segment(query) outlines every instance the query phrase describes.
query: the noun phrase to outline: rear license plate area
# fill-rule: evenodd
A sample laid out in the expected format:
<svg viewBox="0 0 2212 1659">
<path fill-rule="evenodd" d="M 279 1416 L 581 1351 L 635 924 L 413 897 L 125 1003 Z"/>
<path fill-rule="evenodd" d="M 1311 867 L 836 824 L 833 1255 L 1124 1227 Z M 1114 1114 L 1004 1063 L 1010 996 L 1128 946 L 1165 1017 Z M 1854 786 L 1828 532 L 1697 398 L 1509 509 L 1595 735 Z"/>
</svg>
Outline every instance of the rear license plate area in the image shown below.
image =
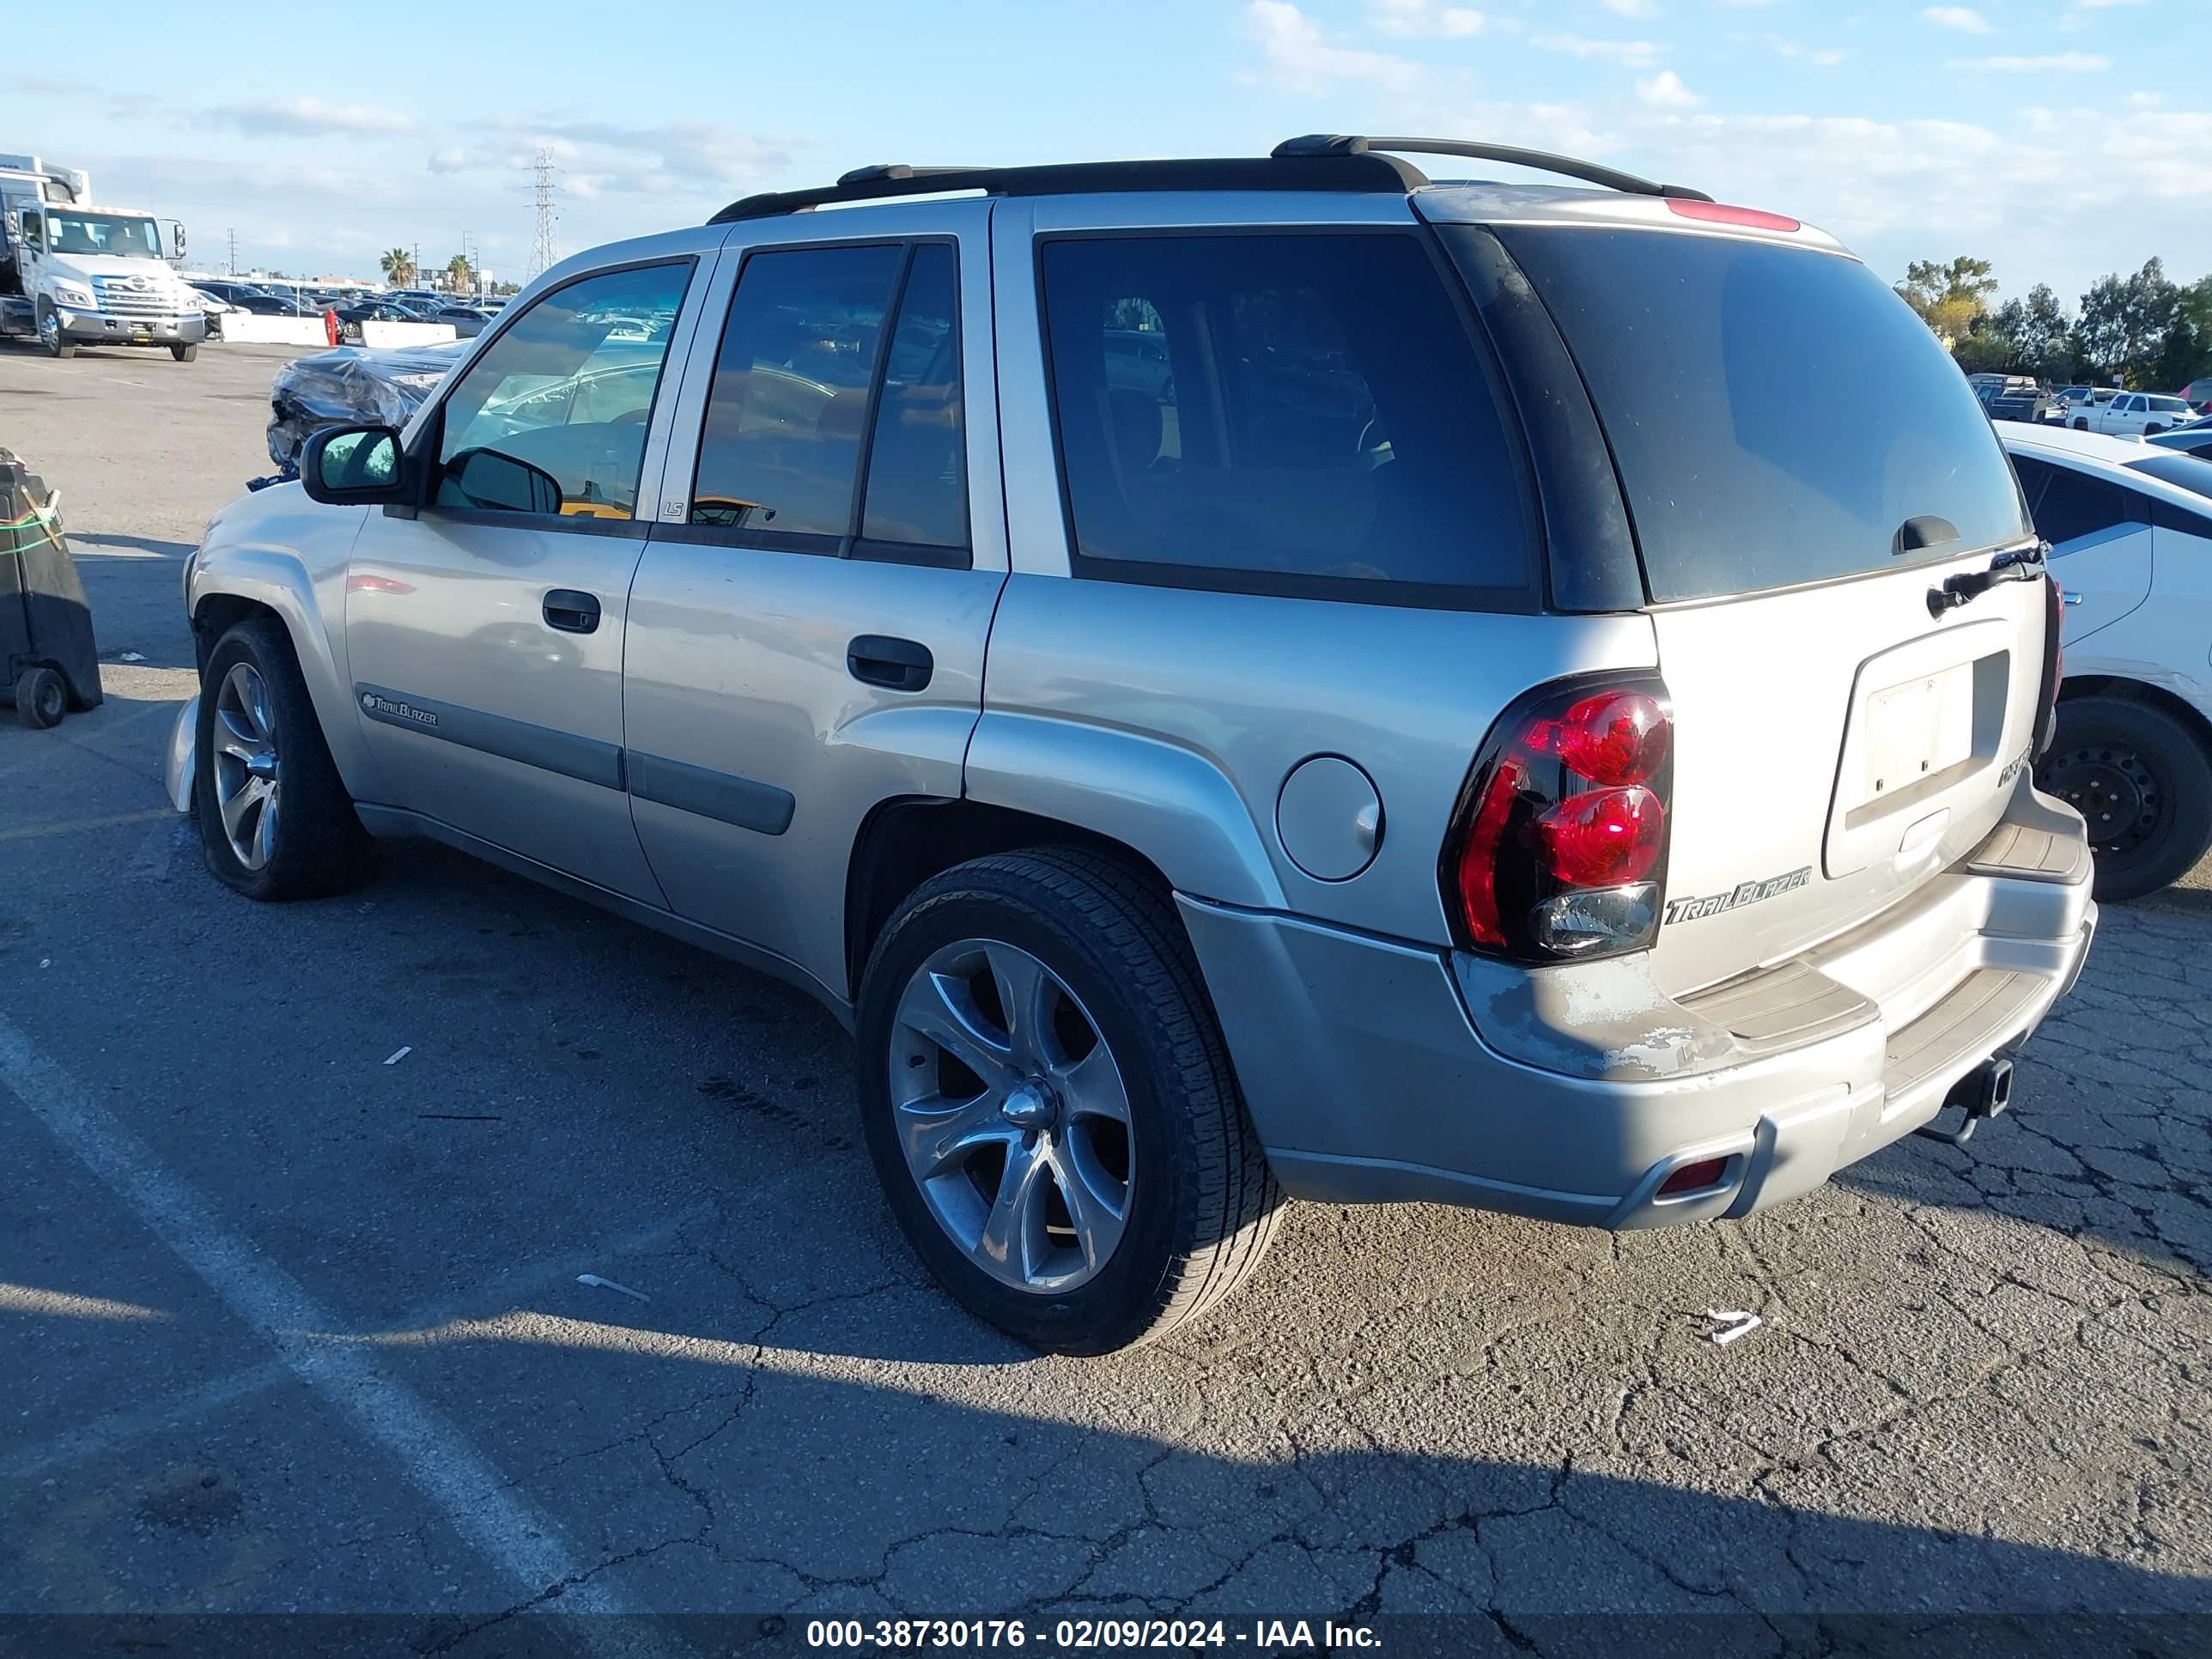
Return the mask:
<svg viewBox="0 0 2212 1659">
<path fill-rule="evenodd" d="M 1857 805 L 1879 804 L 1972 757 L 1974 747 L 1974 698 L 1973 665 L 1962 664 L 1871 694 L 1862 715 L 1867 723 Z"/>
</svg>

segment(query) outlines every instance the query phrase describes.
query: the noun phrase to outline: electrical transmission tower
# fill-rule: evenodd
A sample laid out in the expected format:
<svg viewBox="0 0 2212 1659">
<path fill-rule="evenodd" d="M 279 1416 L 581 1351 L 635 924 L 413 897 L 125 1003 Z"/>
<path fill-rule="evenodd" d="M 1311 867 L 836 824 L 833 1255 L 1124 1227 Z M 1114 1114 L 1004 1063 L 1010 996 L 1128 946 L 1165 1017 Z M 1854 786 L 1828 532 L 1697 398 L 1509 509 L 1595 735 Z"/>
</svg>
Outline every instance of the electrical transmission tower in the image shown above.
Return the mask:
<svg viewBox="0 0 2212 1659">
<path fill-rule="evenodd" d="M 236 234 L 234 228 L 227 232 L 228 246 L 228 272 L 230 276 L 234 277 L 237 272 L 236 249 Z"/>
<path fill-rule="evenodd" d="M 532 279 L 557 262 L 559 257 L 555 228 L 558 216 L 554 152 L 549 145 L 536 150 L 533 165 L 534 177 L 535 232 L 528 277 Z"/>
</svg>

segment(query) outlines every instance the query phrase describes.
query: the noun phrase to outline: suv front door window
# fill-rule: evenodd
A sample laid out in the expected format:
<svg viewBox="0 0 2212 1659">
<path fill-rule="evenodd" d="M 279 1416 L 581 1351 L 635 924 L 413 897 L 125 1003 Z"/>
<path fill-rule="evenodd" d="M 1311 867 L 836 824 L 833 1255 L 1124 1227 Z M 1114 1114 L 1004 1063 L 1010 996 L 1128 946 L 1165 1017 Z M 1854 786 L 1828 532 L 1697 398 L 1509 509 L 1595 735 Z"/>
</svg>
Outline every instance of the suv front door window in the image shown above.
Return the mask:
<svg viewBox="0 0 2212 1659">
<path fill-rule="evenodd" d="M 416 515 L 370 509 L 353 550 L 347 590 L 347 636 L 357 716 L 383 775 L 384 799 L 473 837 L 648 903 L 660 897 L 631 829 L 623 780 L 621 673 L 629 589 L 647 525 L 636 515 L 641 483 L 659 457 L 648 440 L 663 372 L 694 276 L 694 257 L 590 274 L 540 296 L 462 374 L 415 432 L 416 445 L 429 447 L 428 495 Z M 700 233 L 696 252 L 710 255 L 719 233 Z"/>
</svg>

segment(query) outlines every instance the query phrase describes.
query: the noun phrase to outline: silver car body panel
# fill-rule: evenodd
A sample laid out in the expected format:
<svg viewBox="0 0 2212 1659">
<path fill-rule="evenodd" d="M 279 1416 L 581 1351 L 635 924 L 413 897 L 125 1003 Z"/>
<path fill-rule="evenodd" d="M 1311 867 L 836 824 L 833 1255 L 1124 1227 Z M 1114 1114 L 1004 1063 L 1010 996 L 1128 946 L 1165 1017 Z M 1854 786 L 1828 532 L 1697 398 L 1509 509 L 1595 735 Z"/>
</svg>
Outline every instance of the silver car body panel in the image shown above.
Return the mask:
<svg viewBox="0 0 2212 1659">
<path fill-rule="evenodd" d="M 388 783 L 378 804 L 408 809 L 635 900 L 665 903 L 635 831 L 625 785 L 623 670 L 630 584 L 645 550 L 650 481 L 658 478 L 685 357 L 712 284 L 722 234 L 701 228 L 607 249 L 585 270 L 682 259 L 694 262 L 682 305 L 669 334 L 660 385 L 646 427 L 636 517 L 626 520 L 511 518 L 424 506 L 418 513 L 370 512 L 354 545 L 346 599 L 352 717 Z M 556 630 L 542 611 L 555 590 L 577 591 L 598 600 L 600 620 L 588 633 Z M 481 343 L 410 422 L 410 442 L 427 441 L 431 419 L 489 345 Z"/>
<path fill-rule="evenodd" d="M 1667 997 L 1638 957 L 1528 971 L 1315 923 L 1182 899 L 1182 911 L 1209 984 L 1237 988 L 1216 1003 L 1262 1143 L 1286 1188 L 1320 1201 L 1440 1200 L 1621 1229 L 1745 1213 L 1800 1194 L 1936 1116 L 1952 1085 L 1992 1054 L 2017 1048 L 2073 981 L 2095 930 L 2089 859 L 2077 817 L 2021 780 L 2005 821 L 1972 856 L 1897 908 L 1813 951 L 1688 1000 Z M 1680 1199 L 1658 1194 L 1669 1172 L 1709 1158 L 1727 1161 L 1722 1179 Z"/>
<path fill-rule="evenodd" d="M 2023 766 L 2037 693 L 2035 585 L 2002 584 L 1964 610 L 1929 617 L 1927 589 L 1981 557 L 1741 599 L 1580 616 L 1424 610 L 1073 579 L 1035 274 L 1039 237 L 1119 230 L 1410 226 L 1429 220 L 1605 226 L 1778 240 L 1841 254 L 1829 238 L 1686 221 L 1662 203 L 1588 191 L 1460 185 L 1401 196 L 1156 193 L 920 202 L 742 221 L 593 251 L 546 273 L 477 338 L 447 390 L 546 289 L 586 271 L 678 253 L 697 258 L 647 432 L 636 520 L 613 531 L 312 507 L 291 487 L 226 510 L 187 579 L 192 604 L 222 592 L 268 605 L 290 629 L 340 772 L 374 832 L 426 834 L 800 985 L 851 1022 L 846 896 L 855 839 L 884 803 L 967 799 L 1121 842 L 1155 864 L 1173 886 L 1255 1123 L 1286 1185 L 1316 1198 L 1445 1200 L 1620 1227 L 1738 1213 L 1793 1195 L 1932 1116 L 1957 1079 L 2024 1038 L 2076 973 L 2096 921 L 2079 817 L 2034 793 Z M 653 532 L 689 523 L 690 482 L 723 323 L 750 251 L 924 237 L 958 246 L 972 563 L 966 568 L 848 560 Z M 1528 688 L 1572 673 L 1659 670 L 1678 718 L 1668 896 L 1760 893 L 1664 926 L 1650 952 L 1530 970 L 1454 950 L 1437 863 L 1471 763 L 1499 712 Z M 1894 795 L 1869 781 L 1871 700 L 1924 684 L 1960 743 Z M 934 659 L 926 687 L 898 693 L 854 678 L 847 648 L 864 633 L 917 639 Z M 555 586 L 599 595 L 603 623 L 586 636 L 551 631 L 538 606 Z M 1658 1193 L 1671 1170 L 1721 1158 L 1725 1180 L 1680 1198 Z M 188 787 L 189 737 L 171 770 Z"/>
<path fill-rule="evenodd" d="M 629 744 L 712 789 L 722 780 L 775 792 L 787 804 L 784 826 L 771 832 L 639 781 L 632 785 L 635 831 L 672 911 L 792 960 L 823 985 L 847 988 L 845 899 L 851 850 L 871 812 L 888 799 L 959 797 L 963 758 L 983 702 L 984 651 L 1005 574 L 1006 538 L 999 491 L 989 239 L 991 202 L 954 200 L 743 222 L 731 230 L 675 406 L 684 442 L 669 446 L 659 490 L 663 522 L 684 522 L 724 322 L 747 254 L 789 248 L 950 238 L 957 250 L 972 568 L 953 568 L 655 537 L 647 549 L 632 590 L 624 698 Z M 911 639 L 928 649 L 933 665 L 927 685 L 912 693 L 862 684 L 848 666 L 848 647 L 863 635 Z"/>
</svg>

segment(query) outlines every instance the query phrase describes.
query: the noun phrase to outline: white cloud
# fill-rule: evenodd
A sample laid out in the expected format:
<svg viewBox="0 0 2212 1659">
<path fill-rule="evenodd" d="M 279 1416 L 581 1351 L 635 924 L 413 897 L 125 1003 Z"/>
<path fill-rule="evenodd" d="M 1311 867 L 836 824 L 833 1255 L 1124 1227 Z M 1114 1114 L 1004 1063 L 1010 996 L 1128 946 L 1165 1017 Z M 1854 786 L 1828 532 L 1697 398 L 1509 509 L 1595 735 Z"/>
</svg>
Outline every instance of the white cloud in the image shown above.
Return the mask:
<svg viewBox="0 0 2212 1659">
<path fill-rule="evenodd" d="M 2126 101 L 2130 108 L 2140 110 L 2156 109 L 2164 103 L 2163 94 L 2149 92 L 2139 92 L 2129 94 Z"/>
<path fill-rule="evenodd" d="M 1955 70 L 2005 72 L 2042 72 L 2091 73 L 2110 69 L 2112 59 L 2104 56 L 2076 52 L 2068 52 L 2040 56 L 1998 56 L 1978 58 L 1948 60 L 1946 67 Z"/>
<path fill-rule="evenodd" d="M 1604 5 L 1617 14 L 1627 17 L 1642 19 L 1656 15 L 1659 9 L 1654 0 L 1604 0 Z"/>
<path fill-rule="evenodd" d="M 206 118 L 252 136 L 286 136 L 289 137 L 404 135 L 417 131 L 420 124 L 406 114 L 366 104 L 334 104 L 305 96 L 252 104 L 216 106 L 206 112 Z"/>
<path fill-rule="evenodd" d="M 2085 9 L 2104 9 L 2125 5 L 2145 3 L 2147 0 L 2075 0 L 2075 4 Z"/>
<path fill-rule="evenodd" d="M 1370 51 L 1332 46 L 1324 40 L 1319 27 L 1288 0 L 1252 0 L 1246 11 L 1246 28 L 1262 49 L 1265 78 L 1290 90 L 1318 93 L 1340 82 L 1364 82 L 1396 92 L 1410 91 L 1420 76 L 1417 67 L 1405 59 Z"/>
<path fill-rule="evenodd" d="M 1687 88 L 1674 71 L 1668 70 L 1636 83 L 1636 94 L 1642 102 L 1653 107 L 1680 109 L 1694 108 L 1705 103 L 1705 99 Z"/>
<path fill-rule="evenodd" d="M 1379 33 L 1398 38 L 1467 38 L 1482 32 L 1489 19 L 1481 11 L 1468 7 L 1436 3 L 1436 0 L 1369 0 L 1369 19 Z"/>
<path fill-rule="evenodd" d="M 1597 40 L 1571 34 L 1533 36 L 1530 44 L 1539 49 L 1567 53 L 1581 58 L 1609 60 L 1631 68 L 1648 68 L 1656 65 L 1660 48 L 1651 41 Z"/>
<path fill-rule="evenodd" d="M 1972 33 L 1985 34 L 1992 32 L 1990 24 L 1982 14 L 1969 8 L 1959 6 L 1932 6 L 1924 9 L 1921 14 L 1923 20 L 1937 26 Z"/>
</svg>

